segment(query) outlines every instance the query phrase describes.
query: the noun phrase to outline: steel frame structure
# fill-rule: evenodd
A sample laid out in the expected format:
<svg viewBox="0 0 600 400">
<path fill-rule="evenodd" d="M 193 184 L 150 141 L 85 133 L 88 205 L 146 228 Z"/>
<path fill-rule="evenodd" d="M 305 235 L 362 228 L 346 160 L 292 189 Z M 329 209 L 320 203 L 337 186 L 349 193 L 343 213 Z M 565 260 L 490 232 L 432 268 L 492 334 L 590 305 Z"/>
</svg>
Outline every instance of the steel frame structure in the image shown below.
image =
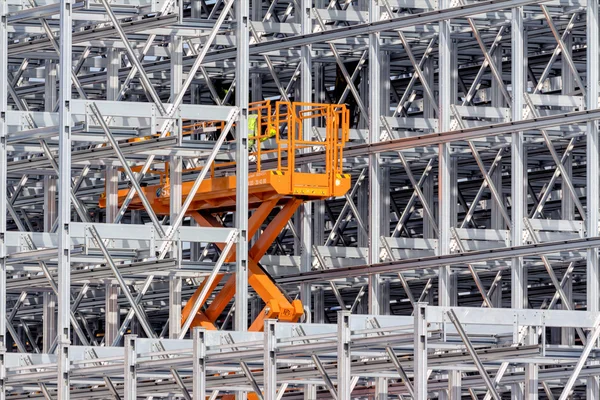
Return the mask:
<svg viewBox="0 0 600 400">
<path fill-rule="evenodd" d="M 319 399 L 600 399 L 600 264 L 599 17 L 597 0 L 161 0 L 0 0 L 0 399 L 198 399 L 202 398 Z M 352 175 L 352 188 L 345 197 L 304 203 L 259 262 L 290 298 L 302 300 L 305 319 L 294 324 L 266 320 L 264 332 L 246 331 L 265 305 L 248 285 L 248 249 L 256 239 L 249 236 L 248 176 L 253 167 L 248 155 L 248 103 L 266 99 L 315 103 L 345 103 L 354 108 L 350 142 L 344 151 L 344 171 Z M 223 227 L 199 227 L 189 213 L 182 192 L 183 181 L 203 181 L 213 160 L 236 162 L 219 173 L 236 176 L 236 207 L 218 215 Z M 219 332 L 181 325 L 182 309 L 198 286 L 221 272 L 236 281 L 235 299 L 218 319 Z M 127 209 L 134 195 L 159 182 L 156 170 L 168 174 L 171 200 L 168 217 L 157 216 L 145 196 L 139 196 L 144 210 Z M 303 172 L 324 171 L 323 150 L 317 146 L 295 157 Z M 202 129 L 185 136 L 185 124 L 216 120 L 228 128 L 218 140 Z M 326 132 L 320 125 L 302 125 L 306 141 L 322 141 Z M 130 194 L 119 208 L 118 190 L 127 188 Z M 105 192 L 106 208 L 97 207 Z M 277 168 L 264 160 L 262 169 Z"/>
</svg>

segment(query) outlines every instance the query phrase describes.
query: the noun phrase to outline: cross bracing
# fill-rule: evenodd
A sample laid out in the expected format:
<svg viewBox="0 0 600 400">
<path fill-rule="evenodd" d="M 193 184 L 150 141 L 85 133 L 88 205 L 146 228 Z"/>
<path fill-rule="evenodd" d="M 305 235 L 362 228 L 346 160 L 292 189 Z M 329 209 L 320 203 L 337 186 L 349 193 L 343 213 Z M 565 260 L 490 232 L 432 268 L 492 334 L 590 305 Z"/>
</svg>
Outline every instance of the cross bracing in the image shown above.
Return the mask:
<svg viewBox="0 0 600 400">
<path fill-rule="evenodd" d="M 596 1 L 300 0 L 133 1 L 1 0 L 0 5 L 0 243 L 0 343 L 0 398 L 262 398 L 273 399 L 496 398 L 598 398 L 597 344 L 600 312 L 598 265 L 599 226 L 598 63 L 598 5 Z M 349 120 L 348 140 L 343 147 L 343 174 L 350 182 L 346 194 L 311 200 L 308 193 L 294 207 L 264 197 L 262 209 L 252 188 L 257 172 L 285 170 L 291 158 L 273 155 L 278 145 L 291 137 L 291 124 L 277 124 L 277 136 L 260 142 L 257 164 L 251 123 L 257 102 L 284 102 L 347 105 Z M 330 174 L 328 116 L 301 124 L 300 138 L 311 143 L 292 157 L 299 174 Z M 302 304 L 291 322 L 265 298 L 264 288 L 253 281 L 257 267 L 287 303 Z M 236 189 L 220 203 L 186 201 L 218 179 L 230 179 Z M 198 329 L 208 323 L 218 331 Z"/>
</svg>

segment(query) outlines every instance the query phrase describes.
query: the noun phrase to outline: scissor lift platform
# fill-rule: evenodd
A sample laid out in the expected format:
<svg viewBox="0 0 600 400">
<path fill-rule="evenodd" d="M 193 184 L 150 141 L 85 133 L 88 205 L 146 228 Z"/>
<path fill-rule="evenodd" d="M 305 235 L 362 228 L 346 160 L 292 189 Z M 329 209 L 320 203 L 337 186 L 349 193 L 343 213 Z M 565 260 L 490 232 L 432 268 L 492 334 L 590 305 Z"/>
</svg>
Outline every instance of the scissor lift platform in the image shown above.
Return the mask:
<svg viewBox="0 0 600 400">
<path fill-rule="evenodd" d="M 350 175 L 344 174 L 336 174 L 333 187 L 329 185 L 330 177 L 326 174 L 297 172 L 293 173 L 272 170 L 249 173 L 248 182 L 249 208 L 255 210 L 262 202 L 276 198 L 281 201 L 293 197 L 298 197 L 308 201 L 343 196 L 350 188 Z M 207 178 L 201 184 L 195 195 L 189 210 L 204 210 L 223 211 L 235 208 L 236 198 L 236 176 L 225 176 L 223 177 Z M 169 215 L 170 199 L 169 184 L 143 187 L 144 194 L 153 205 L 153 210 L 159 215 Z M 137 195 L 130 204 L 129 208 L 135 210 L 144 208 L 140 199 Z M 191 189 L 193 182 L 189 181 L 182 184 L 182 192 L 185 200 L 186 195 Z M 119 191 L 119 204 L 123 202 L 129 190 L 125 189 Z M 100 201 L 100 207 L 105 207 L 105 198 Z"/>
<path fill-rule="evenodd" d="M 252 171 L 248 175 L 249 209 L 253 211 L 249 221 L 248 237 L 259 236 L 248 252 L 249 283 L 266 304 L 265 309 L 251 325 L 250 330 L 259 331 L 263 329 L 265 318 L 296 322 L 304 313 L 300 300 L 290 301 L 258 263 L 298 208 L 303 202 L 343 196 L 350 190 L 351 178 L 342 172 L 343 148 L 348 139 L 349 125 L 349 113 L 345 105 L 276 102 L 274 106 L 268 101 L 251 104 L 249 112 L 257 116 L 256 129 L 251 140 L 259 145 L 249 154 Z M 229 162 L 215 162 L 211 167 L 211 174 L 201 183 L 187 212 L 200 226 L 222 226 L 215 214 L 236 209 L 236 175 L 217 176 L 216 172 L 236 164 Z M 221 274 L 212 282 L 209 292 L 213 292 L 224 279 L 228 278 L 209 304 L 195 315 L 191 315 L 193 305 L 204 287 L 201 283 L 182 311 L 182 324 L 189 318 L 193 318 L 192 326 L 202 326 L 208 329 L 215 329 L 215 322 L 235 296 L 235 280 L 233 276 Z M 161 184 L 143 187 L 143 192 L 157 215 L 166 215 L 170 213 L 170 187 L 167 170 L 159 172 Z M 307 172 L 295 162 L 295 155 L 316 148 L 323 152 L 323 160 L 319 162 L 325 172 Z M 202 131 L 220 134 L 225 126 L 221 121 L 193 123 L 187 126 L 187 134 Z M 307 140 L 303 136 L 306 123 L 325 126 L 326 131 L 325 140 Z M 182 183 L 182 194 L 184 201 L 192 189 L 193 181 L 187 181 Z M 144 209 L 140 198 L 137 194 L 129 205 L 129 209 Z M 129 190 L 125 189 L 118 191 L 119 206 L 123 203 Z M 262 163 L 269 160 L 269 166 L 276 164 L 276 168 L 264 169 Z M 235 253 L 231 252 L 225 262 L 235 262 Z M 194 176 L 195 169 L 183 171 L 185 176 Z M 106 200 L 103 196 L 99 202 L 100 207 L 106 207 Z M 209 296 L 201 300 L 204 305 Z M 217 243 L 222 250 L 225 245 Z"/>
</svg>

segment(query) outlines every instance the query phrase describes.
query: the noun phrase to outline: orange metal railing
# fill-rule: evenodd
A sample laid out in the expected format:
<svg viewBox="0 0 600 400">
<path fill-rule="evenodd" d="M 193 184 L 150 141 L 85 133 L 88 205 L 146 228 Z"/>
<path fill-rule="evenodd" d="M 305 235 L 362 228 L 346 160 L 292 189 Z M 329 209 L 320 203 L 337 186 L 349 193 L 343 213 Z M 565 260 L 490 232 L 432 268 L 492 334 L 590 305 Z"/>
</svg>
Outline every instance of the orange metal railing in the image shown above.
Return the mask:
<svg viewBox="0 0 600 400">
<path fill-rule="evenodd" d="M 251 164 L 255 164 L 255 172 L 263 171 L 263 162 L 276 159 L 277 165 L 276 170 L 293 175 L 301 170 L 296 163 L 296 156 L 301 153 L 316 148 L 324 151 L 325 170 L 330 176 L 329 182 L 332 190 L 337 175 L 343 173 L 343 149 L 349 138 L 349 112 L 346 105 L 290 102 L 275 102 L 273 106 L 271 101 L 267 100 L 262 102 L 250 103 L 249 114 L 257 116 L 256 131 L 251 140 L 255 143 L 249 152 Z M 323 141 L 317 140 L 308 140 L 304 138 L 304 124 L 314 126 L 325 123 L 325 137 Z M 221 162 L 215 161 L 211 167 L 211 173 L 213 178 L 217 168 L 235 164 L 235 162 Z M 269 139 L 275 140 L 275 148 L 268 148 L 262 143 Z M 202 126 L 218 126 L 216 122 L 204 122 Z M 275 136 L 271 137 L 271 129 L 275 129 Z"/>
<path fill-rule="evenodd" d="M 345 105 L 332 104 L 276 102 L 273 125 L 280 127 L 287 126 L 287 133 L 285 137 L 277 136 L 277 148 L 278 170 L 291 173 L 292 177 L 291 184 L 293 188 L 295 172 L 300 172 L 300 166 L 296 164 L 296 156 L 301 153 L 316 148 L 323 149 L 325 153 L 325 169 L 329 177 L 330 192 L 334 188 L 336 176 L 343 173 L 343 149 L 345 144 L 349 139 L 349 112 Z M 308 140 L 304 138 L 304 125 L 312 121 L 325 121 L 326 133 L 324 141 L 314 140 Z"/>
<path fill-rule="evenodd" d="M 296 164 L 296 156 L 315 148 L 324 151 L 325 170 L 328 175 L 329 189 L 332 190 L 337 176 L 343 173 L 343 149 L 349 138 L 349 111 L 345 105 L 291 102 L 284 102 L 280 101 L 273 103 L 268 100 L 249 104 L 249 115 L 257 116 L 256 131 L 249 141 L 254 142 L 249 152 L 250 162 L 253 171 L 260 172 L 269 169 L 263 169 L 263 162 L 276 160 L 276 170 L 291 175 L 290 183 L 293 188 L 295 172 L 300 172 L 300 166 Z M 226 121 L 201 121 L 184 124 L 182 134 L 186 136 L 194 134 L 214 132 L 216 137 L 220 134 L 226 125 Z M 304 135 L 304 127 L 306 123 L 312 126 L 325 125 L 325 140 L 305 140 Z M 214 161 L 211 166 L 211 176 L 213 179 L 218 168 L 235 165 L 235 162 Z M 161 176 L 161 182 L 168 179 L 168 167 L 163 171 L 153 171 Z M 273 139 L 276 146 L 268 149 L 263 143 L 272 143 Z M 202 169 L 198 167 L 182 171 L 186 172 Z M 273 138 L 270 133 L 272 130 L 276 131 Z"/>
</svg>

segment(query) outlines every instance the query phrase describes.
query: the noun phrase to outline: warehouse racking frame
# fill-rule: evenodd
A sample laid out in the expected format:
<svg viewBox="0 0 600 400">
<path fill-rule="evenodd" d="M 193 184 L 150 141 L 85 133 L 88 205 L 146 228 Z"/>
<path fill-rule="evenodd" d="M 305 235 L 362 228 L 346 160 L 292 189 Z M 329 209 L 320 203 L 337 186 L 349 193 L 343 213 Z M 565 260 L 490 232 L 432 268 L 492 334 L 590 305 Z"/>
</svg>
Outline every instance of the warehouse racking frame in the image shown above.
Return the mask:
<svg viewBox="0 0 600 400">
<path fill-rule="evenodd" d="M 377 399 L 396 398 L 483 399 L 599 399 L 600 249 L 599 33 L 597 0 L 179 0 L 0 0 L 0 299 L 0 399 L 147 398 Z M 352 189 L 343 197 L 303 203 L 259 263 L 290 298 L 302 300 L 305 317 L 295 324 L 266 319 L 263 333 L 246 331 L 265 306 L 248 284 L 248 247 L 257 239 L 249 235 L 248 177 L 254 167 L 248 153 L 248 104 L 266 99 L 310 103 L 346 103 L 353 108 L 349 142 L 344 150 L 344 171 L 352 176 Z M 221 211 L 221 227 L 200 227 L 187 213 L 181 183 L 205 179 L 213 161 L 236 161 L 220 173 L 236 176 L 236 208 Z M 235 280 L 235 300 L 216 321 L 221 330 L 209 331 L 179 323 L 183 306 L 202 282 L 220 272 Z M 141 195 L 142 210 L 127 209 L 135 194 L 169 176 L 170 214 L 162 218 Z M 295 155 L 303 173 L 324 172 L 323 150 L 318 146 Z M 323 120 L 301 127 L 306 141 L 326 140 Z M 219 121 L 237 140 L 216 140 L 205 127 L 207 121 Z M 118 190 L 129 188 L 129 195 L 119 208 Z M 97 206 L 104 195 L 106 208 Z"/>
</svg>

